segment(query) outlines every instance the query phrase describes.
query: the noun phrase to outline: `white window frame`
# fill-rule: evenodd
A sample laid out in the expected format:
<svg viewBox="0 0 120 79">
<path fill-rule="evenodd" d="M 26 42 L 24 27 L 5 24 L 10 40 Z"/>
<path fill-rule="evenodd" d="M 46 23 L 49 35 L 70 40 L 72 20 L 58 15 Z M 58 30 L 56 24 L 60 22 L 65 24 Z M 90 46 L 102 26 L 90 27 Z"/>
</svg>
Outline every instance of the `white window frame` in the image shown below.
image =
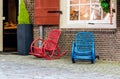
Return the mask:
<svg viewBox="0 0 120 79">
<path fill-rule="evenodd" d="M 116 9 L 117 11 L 116 7 L 117 3 L 116 5 L 117 0 L 113 0 L 116 2 L 114 2 L 115 4 L 114 8 L 115 6 L 115 13 L 113 13 L 112 24 L 110 24 L 110 19 L 108 23 L 108 21 L 104 22 L 106 21 L 100 21 L 102 22 L 91 20 L 93 21 L 88 20 L 80 21 L 70 21 L 69 18 L 70 6 L 69 8 L 70 4 L 70 0 L 60 0 L 60 10 L 64 13 L 60 15 L 60 28 L 108 28 L 115 29 L 116 27 L 116 13 L 117 13 Z"/>
</svg>

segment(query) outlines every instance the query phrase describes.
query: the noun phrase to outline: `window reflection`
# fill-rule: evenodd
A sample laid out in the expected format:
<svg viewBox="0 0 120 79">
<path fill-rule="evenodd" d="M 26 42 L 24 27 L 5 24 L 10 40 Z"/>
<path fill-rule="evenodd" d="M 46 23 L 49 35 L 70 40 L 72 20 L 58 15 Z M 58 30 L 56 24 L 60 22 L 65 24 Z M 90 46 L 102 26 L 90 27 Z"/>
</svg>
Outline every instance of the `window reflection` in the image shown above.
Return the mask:
<svg viewBox="0 0 120 79">
<path fill-rule="evenodd" d="M 71 6 L 70 9 L 70 20 L 78 20 L 79 13 L 78 8 L 80 7 L 76 6 Z"/>
<path fill-rule="evenodd" d="M 101 20 L 101 16 L 102 18 L 101 13 L 101 9 L 100 11 L 92 9 L 91 16 L 91 20 Z"/>
<path fill-rule="evenodd" d="M 80 20 L 89 20 L 90 18 L 90 6 L 80 6 Z"/>
<path fill-rule="evenodd" d="M 79 2 L 79 0 L 70 0 L 70 4 L 78 4 Z"/>
<path fill-rule="evenodd" d="M 103 18 L 102 19 L 106 20 L 110 18 L 110 14 L 108 13 L 103 12 Z"/>
<path fill-rule="evenodd" d="M 92 0 L 92 3 L 99 3 L 99 0 Z"/>
<path fill-rule="evenodd" d="M 90 0 L 80 0 L 80 4 L 83 4 L 90 3 Z"/>
<path fill-rule="evenodd" d="M 91 20 L 101 20 L 102 15 L 101 17 L 101 10 L 102 12 L 99 2 L 99 0 L 92 0 L 91 15 Z"/>
</svg>

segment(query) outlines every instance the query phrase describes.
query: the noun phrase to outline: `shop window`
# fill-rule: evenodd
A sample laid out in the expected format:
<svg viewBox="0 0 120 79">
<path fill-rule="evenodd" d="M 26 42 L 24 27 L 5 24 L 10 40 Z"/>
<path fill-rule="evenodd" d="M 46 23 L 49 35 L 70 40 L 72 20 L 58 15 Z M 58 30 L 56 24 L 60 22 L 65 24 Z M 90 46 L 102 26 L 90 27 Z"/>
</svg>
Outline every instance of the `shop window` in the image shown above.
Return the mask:
<svg viewBox="0 0 120 79">
<path fill-rule="evenodd" d="M 113 12 L 112 20 L 112 24 L 110 21 L 110 12 L 104 12 L 99 1 L 101 0 L 61 0 L 60 5 L 61 7 L 60 8 L 63 12 L 63 13 L 60 17 L 60 27 L 63 28 L 116 28 L 116 12 Z M 116 0 L 112 0 L 112 7 L 115 11 L 116 9 Z"/>
</svg>

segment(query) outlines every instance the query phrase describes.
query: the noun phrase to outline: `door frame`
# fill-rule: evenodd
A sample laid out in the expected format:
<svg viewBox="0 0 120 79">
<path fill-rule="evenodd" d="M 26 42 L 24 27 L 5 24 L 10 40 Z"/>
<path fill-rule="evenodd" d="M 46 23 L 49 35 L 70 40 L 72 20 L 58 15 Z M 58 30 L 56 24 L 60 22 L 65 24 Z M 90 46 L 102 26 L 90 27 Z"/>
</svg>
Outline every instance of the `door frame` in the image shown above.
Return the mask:
<svg viewBox="0 0 120 79">
<path fill-rule="evenodd" d="M 3 21 L 5 18 L 3 16 L 3 0 L 0 0 L 0 51 L 3 51 Z"/>
</svg>

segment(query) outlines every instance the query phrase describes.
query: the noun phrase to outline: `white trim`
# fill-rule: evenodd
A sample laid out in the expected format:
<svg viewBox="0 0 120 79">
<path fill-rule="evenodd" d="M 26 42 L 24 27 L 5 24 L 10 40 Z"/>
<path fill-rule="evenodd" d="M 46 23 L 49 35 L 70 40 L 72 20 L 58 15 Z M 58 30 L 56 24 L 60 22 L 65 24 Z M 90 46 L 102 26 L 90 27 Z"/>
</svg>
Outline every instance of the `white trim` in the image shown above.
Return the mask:
<svg viewBox="0 0 120 79">
<path fill-rule="evenodd" d="M 3 51 L 3 19 L 5 19 L 3 16 L 3 0 L 0 0 L 0 51 Z"/>
</svg>

